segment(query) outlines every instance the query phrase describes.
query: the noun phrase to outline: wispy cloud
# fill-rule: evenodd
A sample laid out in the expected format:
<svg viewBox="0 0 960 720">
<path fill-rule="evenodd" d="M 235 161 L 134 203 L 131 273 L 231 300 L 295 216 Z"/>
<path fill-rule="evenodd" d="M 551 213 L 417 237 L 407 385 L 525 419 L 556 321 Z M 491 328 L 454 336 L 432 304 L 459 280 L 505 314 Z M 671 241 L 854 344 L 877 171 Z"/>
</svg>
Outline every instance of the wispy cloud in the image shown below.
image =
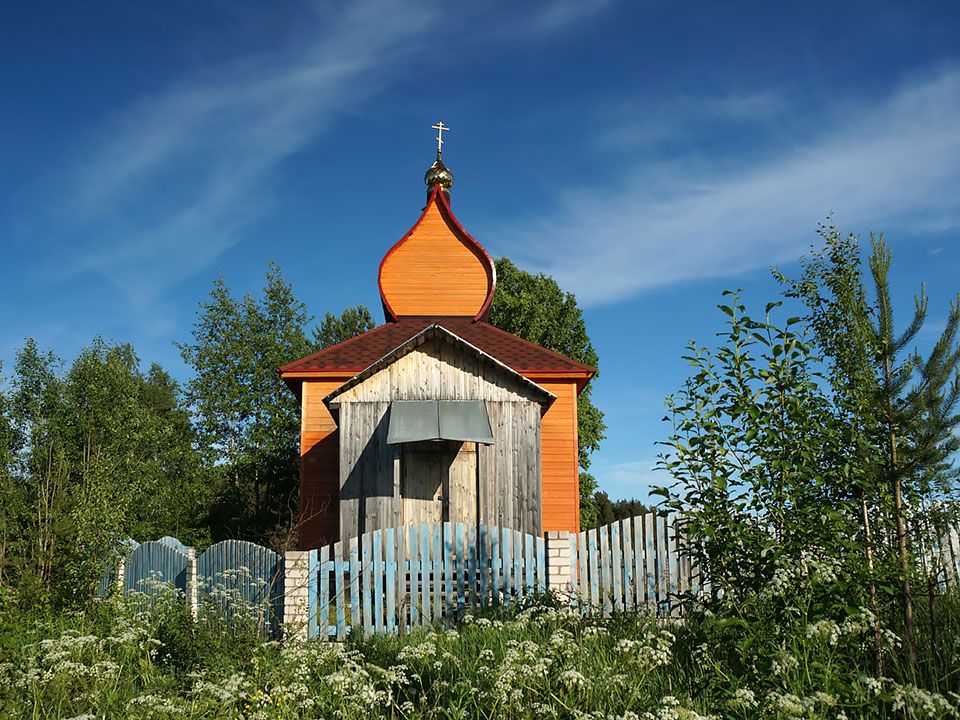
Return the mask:
<svg viewBox="0 0 960 720">
<path fill-rule="evenodd" d="M 322 133 L 340 115 L 349 111 L 391 79 L 390 69 L 402 55 L 414 52 L 437 15 L 425 5 L 396 4 L 374 0 L 345 4 L 339 15 L 313 18 L 319 28 L 310 45 L 246 58 L 183 80 L 173 86 L 142 98 L 109 122 L 101 138 L 78 165 L 71 183 L 73 203 L 65 207 L 59 219 L 70 239 L 78 239 L 67 272 L 99 272 L 120 286 L 134 302 L 149 300 L 163 287 L 193 274 L 242 237 L 244 230 L 272 206 L 270 181 L 279 164 Z"/>
<path fill-rule="evenodd" d="M 445 31 L 465 25 L 475 43 L 483 36 L 516 42 L 519 38 L 503 38 L 491 12 L 452 8 L 439 2 L 394 3 L 387 0 L 360 0 L 348 3 L 316 5 L 316 16 L 304 18 L 298 44 L 255 55 L 240 56 L 231 62 L 190 75 L 143 96 L 104 121 L 103 131 L 69 168 L 61 169 L 56 201 L 43 205 L 56 264 L 44 270 L 45 277 L 97 273 L 116 284 L 134 304 L 145 307 L 164 289 L 209 266 L 224 251 L 242 239 L 251 226 L 276 207 L 271 189 L 286 160 L 335 127 L 339 120 L 410 71 L 421 69 L 416 59 L 424 57 L 441 34 L 431 32 L 442 22 Z M 593 0 L 587 3 L 555 0 L 515 11 L 522 25 L 538 36 L 562 30 L 603 7 L 608 0 Z"/>
<path fill-rule="evenodd" d="M 781 95 L 771 90 L 754 90 L 695 96 L 687 95 L 638 99 L 608 103 L 597 116 L 604 128 L 597 134 L 597 143 L 602 148 L 622 150 L 653 150 L 659 142 L 675 140 L 689 140 L 698 135 L 715 134 L 721 126 L 751 126 L 777 119 L 789 107 Z"/>
<path fill-rule="evenodd" d="M 721 277 L 797 258 L 808 249 L 817 221 L 833 210 L 839 223 L 846 230 L 887 229 L 920 232 L 933 226 L 942 229 L 957 227 L 960 177 L 960 68 L 951 66 L 899 88 L 883 101 L 861 105 L 854 114 L 840 116 L 806 140 L 731 171 L 726 163 L 720 172 L 702 161 L 652 161 L 632 168 L 624 178 L 607 178 L 603 188 L 573 189 L 559 200 L 555 213 L 528 223 L 500 228 L 503 245 L 517 249 L 524 263 L 550 273 L 588 304 L 613 302 L 652 288 L 703 277 Z"/>
</svg>

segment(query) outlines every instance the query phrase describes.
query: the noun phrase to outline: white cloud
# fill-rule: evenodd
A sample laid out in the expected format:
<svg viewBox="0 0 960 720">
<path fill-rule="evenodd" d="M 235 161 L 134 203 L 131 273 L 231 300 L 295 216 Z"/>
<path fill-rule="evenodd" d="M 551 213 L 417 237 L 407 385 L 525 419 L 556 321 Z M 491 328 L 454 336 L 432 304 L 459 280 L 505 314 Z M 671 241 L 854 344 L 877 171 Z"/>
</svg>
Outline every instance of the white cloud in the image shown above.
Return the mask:
<svg viewBox="0 0 960 720">
<path fill-rule="evenodd" d="M 607 465 L 597 462 L 591 467 L 591 471 L 597 478 L 600 490 L 606 492 L 614 500 L 635 498 L 646 503 L 658 503 L 660 498 L 649 496 L 652 487 L 669 485 L 671 481 L 669 474 L 656 468 L 657 460 L 641 460 L 639 461 L 626 461 Z"/>
<path fill-rule="evenodd" d="M 143 96 L 103 121 L 103 131 L 70 167 L 60 170 L 61 186 L 30 212 L 34 235 L 43 235 L 51 256 L 42 276 L 50 280 L 92 271 L 109 279 L 137 306 L 145 308 L 165 288 L 209 266 L 221 253 L 242 239 L 248 229 L 276 206 L 271 191 L 284 160 L 305 148 L 372 97 L 407 72 L 420 72 L 434 41 L 462 26 L 469 26 L 471 39 L 501 37 L 493 11 L 476 16 L 469 8 L 453 8 L 438 2 L 397 3 L 386 0 L 360 0 L 351 3 L 318 5 L 315 17 L 305 17 L 298 44 L 255 55 L 244 56 L 180 79 L 176 83 Z M 559 0 L 517 10 L 529 35 L 560 31 L 606 5 L 606 0 L 583 3 Z M 445 33 L 432 32 L 442 24 Z"/>
<path fill-rule="evenodd" d="M 499 229 L 503 246 L 521 249 L 513 253 L 526 264 L 553 275 L 587 304 L 613 302 L 652 288 L 704 277 L 721 277 L 794 259 L 808 250 L 817 221 L 835 210 L 838 224 L 848 230 L 887 229 L 889 234 L 898 229 L 917 231 L 955 221 L 960 204 L 956 189 L 960 184 L 960 68 L 950 67 L 902 87 L 884 101 L 861 105 L 856 112 L 834 120 L 807 141 L 730 172 L 713 171 L 700 160 L 695 166 L 673 160 L 633 168 L 627 178 L 604 181 L 615 189 L 573 189 L 561 198 L 554 215 Z"/>
<path fill-rule="evenodd" d="M 201 269 L 242 237 L 244 230 L 272 206 L 270 181 L 281 161 L 302 149 L 334 121 L 387 83 L 399 57 L 415 50 L 437 15 L 425 6 L 404 6 L 376 0 L 345 4 L 339 15 L 313 18 L 319 28 L 310 46 L 243 58 L 192 77 L 140 100 L 106 123 L 106 130 L 73 171 L 71 199 L 57 220 L 76 241 L 64 272 L 99 272 L 121 287 L 134 302 L 150 301 L 158 290 Z"/>
<path fill-rule="evenodd" d="M 718 126 L 740 126 L 751 127 L 757 123 L 766 123 L 776 119 L 789 108 L 781 95 L 771 90 L 758 90 L 749 92 L 735 91 L 712 95 L 684 95 L 635 99 L 605 104 L 598 113 L 597 121 L 602 127 L 597 133 L 597 143 L 600 148 L 635 151 L 649 151 L 665 141 L 686 140 L 702 135 L 709 138 L 717 132 Z"/>
</svg>

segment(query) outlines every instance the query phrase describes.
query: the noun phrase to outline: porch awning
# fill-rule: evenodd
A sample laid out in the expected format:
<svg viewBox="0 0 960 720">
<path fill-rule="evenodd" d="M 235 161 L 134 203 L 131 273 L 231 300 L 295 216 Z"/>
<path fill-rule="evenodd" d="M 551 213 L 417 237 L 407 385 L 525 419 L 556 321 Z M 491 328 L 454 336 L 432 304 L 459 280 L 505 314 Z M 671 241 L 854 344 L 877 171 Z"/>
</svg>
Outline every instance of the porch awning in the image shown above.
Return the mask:
<svg viewBox="0 0 960 720">
<path fill-rule="evenodd" d="M 426 401 L 395 401 L 391 402 L 387 442 L 393 444 L 431 440 L 447 440 L 493 444 L 494 441 L 484 401 L 473 400 L 459 401 L 446 401 L 428 400 Z"/>
</svg>

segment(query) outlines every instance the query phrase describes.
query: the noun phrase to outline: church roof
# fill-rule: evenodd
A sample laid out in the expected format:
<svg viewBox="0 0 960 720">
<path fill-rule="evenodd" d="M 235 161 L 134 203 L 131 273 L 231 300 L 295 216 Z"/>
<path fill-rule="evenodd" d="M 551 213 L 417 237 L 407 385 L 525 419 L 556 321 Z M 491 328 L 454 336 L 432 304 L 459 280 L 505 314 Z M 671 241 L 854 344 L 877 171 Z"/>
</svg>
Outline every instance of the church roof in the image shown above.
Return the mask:
<svg viewBox="0 0 960 720">
<path fill-rule="evenodd" d="M 410 230 L 386 252 L 379 267 L 378 282 L 382 303 L 387 320 L 396 320 L 402 317 L 429 315 L 462 316 L 482 321 L 487 316 L 496 286 L 495 265 L 487 252 L 462 226 L 453 214 L 442 184 L 433 186 L 422 214 Z"/>
<path fill-rule="evenodd" d="M 433 325 L 439 326 L 502 363 L 515 372 L 525 375 L 554 374 L 583 376 L 583 384 L 597 372 L 594 368 L 532 343 L 484 322 L 461 316 L 405 316 L 338 344 L 278 368 L 282 376 L 293 388 L 298 382 L 298 378 L 316 373 L 331 374 L 335 373 L 354 374 L 364 370 Z"/>
<path fill-rule="evenodd" d="M 555 396 L 481 348 L 476 346 L 437 322 L 430 324 L 410 338 L 383 355 L 350 380 L 327 395 L 325 399 L 328 405 L 336 401 L 337 397 L 414 350 L 428 340 L 438 338 L 461 348 L 477 357 L 482 361 L 496 367 L 500 367 L 504 372 L 514 377 L 531 397 L 544 404 L 548 404 L 554 400 Z"/>
</svg>

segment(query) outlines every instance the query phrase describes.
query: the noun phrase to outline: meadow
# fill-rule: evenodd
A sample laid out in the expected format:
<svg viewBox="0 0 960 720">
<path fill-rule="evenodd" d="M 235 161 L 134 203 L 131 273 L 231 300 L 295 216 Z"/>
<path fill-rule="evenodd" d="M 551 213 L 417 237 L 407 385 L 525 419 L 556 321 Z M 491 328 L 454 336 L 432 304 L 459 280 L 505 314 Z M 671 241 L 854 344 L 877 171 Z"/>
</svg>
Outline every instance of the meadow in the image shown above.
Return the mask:
<svg viewBox="0 0 960 720">
<path fill-rule="evenodd" d="M 307 718 L 545 718 L 693 720 L 700 718 L 960 718 L 960 598 L 955 591 L 938 595 L 938 645 L 931 644 L 929 617 L 918 614 L 918 661 L 914 667 L 903 661 L 903 644 L 896 631 L 883 627 L 883 673 L 874 671 L 874 617 L 869 610 L 821 602 L 837 584 L 839 565 L 812 552 L 794 563 L 780 566 L 771 581 L 748 602 L 719 613 L 691 601 L 684 620 L 659 620 L 645 613 L 587 613 L 557 595 L 535 596 L 514 610 L 464 616 L 456 626 L 427 628 L 412 634 L 349 639 L 347 643 L 263 640 L 248 615 L 234 613 L 229 620 L 209 608 L 194 621 L 182 599 L 170 593 L 152 601 L 145 595 L 114 596 L 73 613 L 25 616 L 7 603 L 1 616 L 0 718 L 241 718 L 248 720 Z"/>
</svg>

